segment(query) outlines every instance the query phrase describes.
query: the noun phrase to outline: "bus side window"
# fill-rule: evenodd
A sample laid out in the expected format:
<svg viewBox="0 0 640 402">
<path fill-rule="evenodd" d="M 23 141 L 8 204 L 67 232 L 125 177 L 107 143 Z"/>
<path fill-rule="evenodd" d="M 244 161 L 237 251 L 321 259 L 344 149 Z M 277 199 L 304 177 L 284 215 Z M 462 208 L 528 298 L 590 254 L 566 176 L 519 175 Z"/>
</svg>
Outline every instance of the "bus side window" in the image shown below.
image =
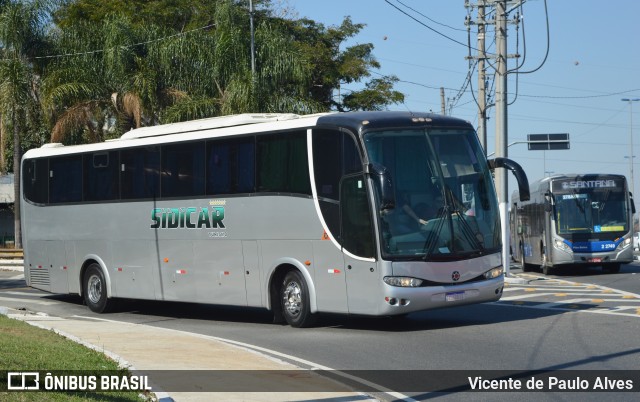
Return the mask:
<svg viewBox="0 0 640 402">
<path fill-rule="evenodd" d="M 48 201 L 48 158 L 40 158 L 38 159 L 29 160 L 25 162 L 25 171 L 23 181 L 25 198 L 33 203 L 42 204 L 46 204 Z"/>
<path fill-rule="evenodd" d="M 206 193 L 210 195 L 248 193 L 253 193 L 255 185 L 255 146 L 254 137 L 247 137 L 247 138 L 224 140 L 213 140 L 207 142 L 206 161 L 206 175 L 207 179 L 206 188 Z"/>
<path fill-rule="evenodd" d="M 78 202 L 82 201 L 82 155 L 71 155 L 73 156 L 51 158 L 49 166 L 49 180 L 50 202 L 55 203 Z"/>
<path fill-rule="evenodd" d="M 372 217 L 365 186 L 365 179 L 363 175 L 346 176 L 341 182 L 341 200 L 340 209 L 342 228 L 341 236 L 343 247 L 348 251 L 358 256 L 369 258 L 375 257 L 375 245 L 373 235 Z"/>
<path fill-rule="evenodd" d="M 311 188 L 309 175 L 306 138 L 306 134 L 303 130 L 295 133 L 261 135 L 257 137 L 257 192 L 278 192 L 311 195 Z"/>
<path fill-rule="evenodd" d="M 339 236 L 340 231 L 339 206 L 340 196 L 339 192 L 340 182 L 343 175 L 362 171 L 362 161 L 354 138 L 347 134 L 338 130 L 322 129 L 314 129 L 313 134 L 313 160 L 316 190 L 322 215 L 331 233 L 335 236 Z"/>
<path fill-rule="evenodd" d="M 85 154 L 83 157 L 84 161 L 84 201 L 97 201 L 118 199 L 119 195 L 118 166 L 118 154 L 116 150 L 109 152 L 101 152 Z"/>
<path fill-rule="evenodd" d="M 159 196 L 160 172 L 160 151 L 159 147 L 151 146 L 150 147 L 126 149 L 121 151 L 120 157 L 121 171 L 121 195 L 122 199 L 133 199 L 156 198 Z"/>
<path fill-rule="evenodd" d="M 205 171 L 204 164 L 204 159 L 205 147 L 203 142 L 191 142 L 189 143 L 184 143 L 165 145 L 162 148 L 161 167 L 162 165 L 161 186 L 162 197 L 192 196 L 204 195 L 204 175 Z"/>
</svg>

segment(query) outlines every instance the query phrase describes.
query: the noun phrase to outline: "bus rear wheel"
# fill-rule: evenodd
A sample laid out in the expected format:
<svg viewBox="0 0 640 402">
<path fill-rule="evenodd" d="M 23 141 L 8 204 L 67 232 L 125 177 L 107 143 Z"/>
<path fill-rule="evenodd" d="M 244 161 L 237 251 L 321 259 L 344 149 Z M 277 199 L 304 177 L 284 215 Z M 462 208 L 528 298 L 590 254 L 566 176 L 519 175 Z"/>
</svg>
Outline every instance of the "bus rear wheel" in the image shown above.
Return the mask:
<svg viewBox="0 0 640 402">
<path fill-rule="evenodd" d="M 310 311 L 309 293 L 307 284 L 303 277 L 298 271 L 292 270 L 285 275 L 280 291 L 280 298 L 282 305 L 282 313 L 285 319 L 290 326 L 299 328 L 312 326 L 315 320 L 315 316 Z"/>
<path fill-rule="evenodd" d="M 83 295 L 85 303 L 91 311 L 98 313 L 107 313 L 113 308 L 114 304 L 113 300 L 108 299 L 107 294 L 107 286 L 105 277 L 100 266 L 96 263 L 92 263 L 87 269 L 84 275 L 83 284 Z"/>
</svg>

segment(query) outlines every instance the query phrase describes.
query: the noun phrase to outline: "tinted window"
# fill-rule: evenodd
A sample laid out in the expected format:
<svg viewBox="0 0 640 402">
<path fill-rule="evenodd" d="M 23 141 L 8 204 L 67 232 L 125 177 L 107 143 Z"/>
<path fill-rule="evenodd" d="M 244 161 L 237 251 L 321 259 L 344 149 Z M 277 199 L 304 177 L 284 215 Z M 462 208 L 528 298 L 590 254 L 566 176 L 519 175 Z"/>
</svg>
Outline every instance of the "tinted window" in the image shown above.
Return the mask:
<svg viewBox="0 0 640 402">
<path fill-rule="evenodd" d="M 83 158 L 84 160 L 84 200 L 87 201 L 113 200 L 119 198 L 118 158 L 117 150 L 109 152 L 102 152 L 85 154 Z"/>
<path fill-rule="evenodd" d="M 24 192 L 25 197 L 32 202 L 44 204 L 48 202 L 48 159 L 42 158 L 25 161 L 24 166 L 23 180 Z"/>
<path fill-rule="evenodd" d="M 313 142 L 314 170 L 317 195 L 321 198 L 327 198 L 335 200 L 339 200 L 339 183 L 342 176 L 346 174 L 362 171 L 362 163 L 354 139 L 347 134 L 334 130 L 314 130 L 313 135 Z"/>
<path fill-rule="evenodd" d="M 341 182 L 342 190 L 341 195 L 342 199 L 341 205 L 342 232 L 341 237 L 344 248 L 354 254 L 363 257 L 375 257 L 375 245 L 373 235 L 373 228 L 370 209 L 367 194 L 365 187 L 365 177 L 361 175 L 347 177 Z"/>
<path fill-rule="evenodd" d="M 155 198 L 159 196 L 160 162 L 160 156 L 159 147 L 145 147 L 143 148 L 138 148 L 122 150 L 120 154 L 121 188 L 121 198 L 126 199 L 149 198 Z"/>
<path fill-rule="evenodd" d="M 347 134 L 336 130 L 313 130 L 313 158 L 316 190 L 319 200 L 320 209 L 329 230 L 335 237 L 340 235 L 339 187 L 340 181 L 343 175 L 362 170 L 362 163 L 354 139 Z"/>
<path fill-rule="evenodd" d="M 82 157 L 79 155 L 66 157 L 51 158 L 49 165 L 49 180 L 50 202 L 53 203 L 78 202 L 82 201 Z"/>
<path fill-rule="evenodd" d="M 245 193 L 253 192 L 255 184 L 255 145 L 253 136 L 248 138 L 229 140 L 209 141 L 207 145 L 207 194 L 222 194 Z"/>
<path fill-rule="evenodd" d="M 257 183 L 259 192 L 283 192 L 307 194 L 311 195 L 310 181 L 308 173 L 308 162 L 306 140 L 306 135 L 304 131 L 294 133 L 265 135 L 257 137 L 257 172 L 258 178 Z"/>
<path fill-rule="evenodd" d="M 193 196 L 204 195 L 204 173 L 205 175 L 204 162 L 205 146 L 204 142 L 193 142 L 191 143 L 185 143 L 168 145 L 162 146 L 162 177 L 161 181 L 162 189 L 162 197 Z"/>
</svg>

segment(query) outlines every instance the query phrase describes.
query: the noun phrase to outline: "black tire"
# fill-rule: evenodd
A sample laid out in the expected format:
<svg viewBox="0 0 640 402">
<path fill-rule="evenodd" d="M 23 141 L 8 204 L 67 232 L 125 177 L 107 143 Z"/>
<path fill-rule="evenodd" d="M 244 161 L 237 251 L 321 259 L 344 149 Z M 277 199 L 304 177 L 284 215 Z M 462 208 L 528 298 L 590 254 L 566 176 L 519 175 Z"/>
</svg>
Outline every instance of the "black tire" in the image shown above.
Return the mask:
<svg viewBox="0 0 640 402">
<path fill-rule="evenodd" d="M 552 274 L 553 270 L 554 269 L 550 266 L 545 264 L 540 268 L 542 268 L 542 272 L 544 275 L 548 275 Z"/>
<path fill-rule="evenodd" d="M 606 268 L 609 273 L 619 273 L 621 268 L 621 264 L 608 264 Z"/>
<path fill-rule="evenodd" d="M 532 270 L 530 265 L 525 262 L 525 251 L 524 244 L 521 243 L 520 248 L 520 259 L 521 267 L 523 272 L 528 272 Z"/>
<path fill-rule="evenodd" d="M 307 284 L 300 272 L 293 270 L 286 274 L 279 292 L 282 309 L 282 314 L 288 324 L 293 327 L 300 328 L 312 326 L 315 321 L 315 316 L 310 311 L 309 293 Z"/>
<path fill-rule="evenodd" d="M 97 263 L 93 263 L 86 269 L 83 280 L 83 295 L 85 303 L 91 311 L 98 313 L 107 313 L 113 309 L 115 302 L 107 297 L 107 286 L 105 278 L 101 268 Z"/>
</svg>

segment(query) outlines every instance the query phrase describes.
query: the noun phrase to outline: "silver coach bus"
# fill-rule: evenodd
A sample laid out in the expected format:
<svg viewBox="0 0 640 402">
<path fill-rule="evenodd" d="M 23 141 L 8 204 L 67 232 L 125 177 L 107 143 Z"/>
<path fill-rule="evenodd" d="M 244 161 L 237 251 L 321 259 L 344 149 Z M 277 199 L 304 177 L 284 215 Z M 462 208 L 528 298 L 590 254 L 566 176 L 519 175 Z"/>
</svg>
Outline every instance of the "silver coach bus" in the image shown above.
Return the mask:
<svg viewBox="0 0 640 402">
<path fill-rule="evenodd" d="M 510 220 L 511 244 L 514 260 L 521 262 L 523 271 L 529 271 L 535 266 L 541 266 L 544 274 L 549 274 L 554 268 L 570 266 L 601 266 L 611 272 L 619 272 L 621 264 L 633 262 L 632 217 L 636 210 L 628 189 L 625 177 L 621 175 L 601 174 L 586 174 L 582 175 L 555 175 L 535 182 L 530 185 L 531 193 L 529 202 L 520 199 L 518 192 L 513 193 Z"/>
<path fill-rule="evenodd" d="M 400 112 L 360 112 L 311 115 L 237 115 L 132 130 L 115 141 L 77 146 L 51 144 L 26 152 L 22 162 L 22 217 L 25 253 L 25 276 L 29 286 L 54 293 L 80 294 L 91 311 L 110 311 L 116 298 L 161 300 L 262 307 L 273 311 L 276 322 L 285 320 L 294 327 L 310 326 L 319 311 L 380 316 L 401 315 L 421 310 L 499 300 L 503 289 L 499 214 L 489 166 L 521 171 L 518 165 L 503 157 L 487 162 L 470 123 L 437 115 Z"/>
</svg>

